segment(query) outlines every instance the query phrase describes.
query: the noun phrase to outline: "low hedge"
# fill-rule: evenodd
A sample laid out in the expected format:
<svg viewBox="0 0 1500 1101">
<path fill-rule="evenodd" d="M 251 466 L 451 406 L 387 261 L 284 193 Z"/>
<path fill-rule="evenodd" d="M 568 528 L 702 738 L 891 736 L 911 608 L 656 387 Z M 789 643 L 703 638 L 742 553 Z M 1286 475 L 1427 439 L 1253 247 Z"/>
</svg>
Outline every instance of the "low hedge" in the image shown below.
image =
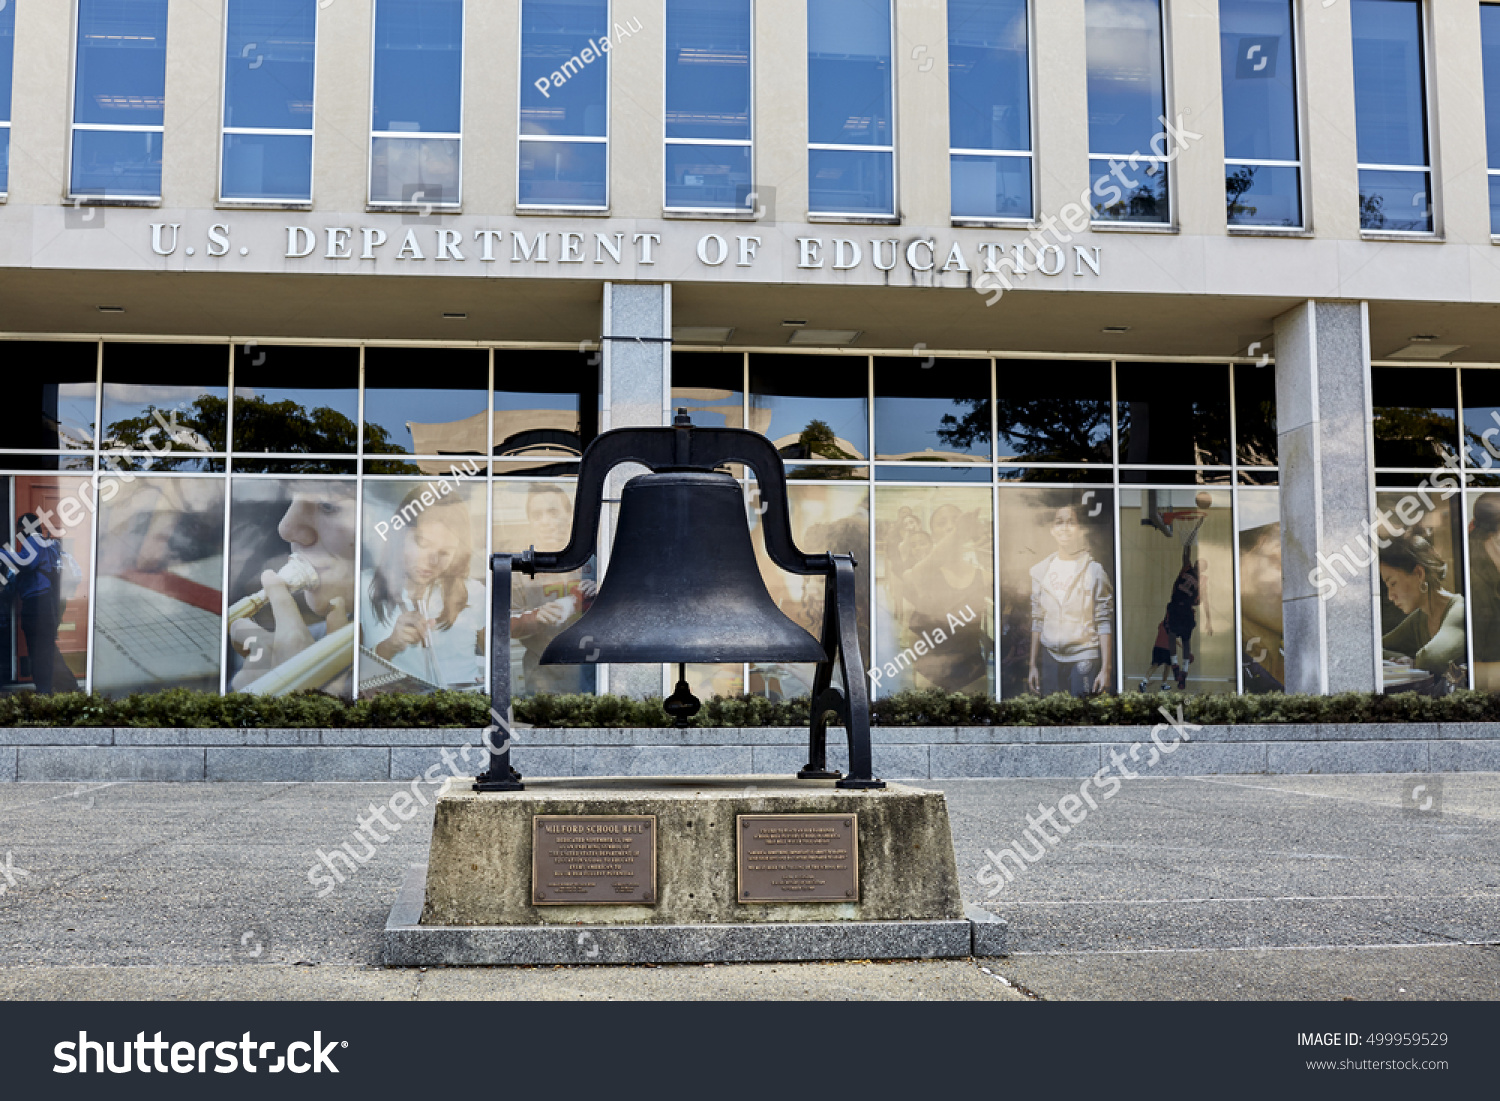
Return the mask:
<svg viewBox="0 0 1500 1101">
<path fill-rule="evenodd" d="M 909 690 L 873 702 L 872 723 L 885 726 L 1102 726 L 1152 724 L 1163 720 L 1159 710 L 1163 705 L 1200 725 L 1268 723 L 1362 723 L 1500 721 L 1500 695 L 1462 690 L 1442 698 L 1403 694 L 1161 696 L 1141 694 L 1077 698 L 1062 694 L 1001 700 L 930 690 Z M 429 695 L 386 695 L 351 702 L 312 691 L 280 697 L 206 693 L 178 689 L 111 700 L 97 695 L 19 693 L 0 697 L 0 727 L 311 728 L 479 728 L 488 724 L 488 700 L 472 693 L 442 692 Z M 516 699 L 513 713 L 518 724 L 551 728 L 658 728 L 672 725 L 658 698 L 641 699 L 574 694 Z M 700 727 L 806 727 L 809 708 L 807 697 L 775 702 L 755 696 L 709 698 L 692 725 Z"/>
</svg>

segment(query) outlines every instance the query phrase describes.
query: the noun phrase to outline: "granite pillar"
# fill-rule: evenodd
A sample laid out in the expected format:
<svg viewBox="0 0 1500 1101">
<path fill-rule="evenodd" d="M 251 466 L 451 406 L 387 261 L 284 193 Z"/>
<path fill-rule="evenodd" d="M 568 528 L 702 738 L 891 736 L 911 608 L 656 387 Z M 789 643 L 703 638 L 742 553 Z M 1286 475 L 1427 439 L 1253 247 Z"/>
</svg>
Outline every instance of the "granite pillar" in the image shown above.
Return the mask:
<svg viewBox="0 0 1500 1101">
<path fill-rule="evenodd" d="M 670 423 L 671 285 L 605 283 L 603 290 L 601 389 L 602 395 L 601 430 L 635 426 L 660 426 Z M 660 665 L 614 665 L 604 666 L 598 691 L 640 698 L 663 693 Z M 627 479 L 645 471 L 641 467 L 621 466 L 611 475 L 606 486 L 601 531 L 601 577 L 607 571 L 621 489 Z"/>
<path fill-rule="evenodd" d="M 1378 580 L 1368 547 L 1374 510 L 1371 382 L 1368 316 L 1366 303 L 1307 301 L 1275 319 L 1277 413 L 1280 455 L 1284 635 L 1287 692 L 1321 694 L 1378 689 L 1379 657 L 1376 647 Z"/>
</svg>

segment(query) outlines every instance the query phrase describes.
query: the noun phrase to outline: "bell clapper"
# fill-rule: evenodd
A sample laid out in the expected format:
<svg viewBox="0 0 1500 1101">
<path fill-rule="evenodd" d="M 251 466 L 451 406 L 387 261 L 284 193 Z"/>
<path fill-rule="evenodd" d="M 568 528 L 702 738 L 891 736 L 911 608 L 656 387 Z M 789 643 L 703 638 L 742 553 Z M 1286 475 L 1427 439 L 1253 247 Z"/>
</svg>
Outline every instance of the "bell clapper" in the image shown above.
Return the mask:
<svg viewBox="0 0 1500 1101">
<path fill-rule="evenodd" d="M 673 693 L 663 704 L 664 710 L 675 719 L 675 727 L 686 728 L 690 721 L 701 709 L 701 702 L 692 693 L 686 679 L 685 663 L 679 663 L 679 677 Z"/>
</svg>

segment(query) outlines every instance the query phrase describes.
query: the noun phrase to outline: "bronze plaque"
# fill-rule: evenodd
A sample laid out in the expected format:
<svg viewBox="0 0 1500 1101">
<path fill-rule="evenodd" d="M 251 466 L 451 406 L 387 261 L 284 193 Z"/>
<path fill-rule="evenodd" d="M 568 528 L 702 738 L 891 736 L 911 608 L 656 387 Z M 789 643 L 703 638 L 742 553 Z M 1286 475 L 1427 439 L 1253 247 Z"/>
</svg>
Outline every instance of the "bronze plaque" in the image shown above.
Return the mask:
<svg viewBox="0 0 1500 1101">
<path fill-rule="evenodd" d="M 533 905 L 653 905 L 656 900 L 656 817 L 652 815 L 533 815 Z"/>
<path fill-rule="evenodd" d="M 856 814 L 806 814 L 798 815 L 737 815 L 739 902 L 853 902 L 859 899 L 858 864 L 858 823 Z"/>
</svg>

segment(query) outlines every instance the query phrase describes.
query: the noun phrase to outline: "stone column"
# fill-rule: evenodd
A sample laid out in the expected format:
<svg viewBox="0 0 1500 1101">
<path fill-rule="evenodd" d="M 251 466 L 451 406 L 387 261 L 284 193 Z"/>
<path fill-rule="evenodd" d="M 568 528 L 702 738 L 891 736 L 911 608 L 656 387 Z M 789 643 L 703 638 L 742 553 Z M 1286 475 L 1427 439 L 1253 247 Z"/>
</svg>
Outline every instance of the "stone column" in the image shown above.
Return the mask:
<svg viewBox="0 0 1500 1101">
<path fill-rule="evenodd" d="M 633 426 L 659 426 L 669 423 L 671 285 L 606 283 L 603 290 L 601 430 Z M 607 665 L 602 668 L 599 691 L 638 697 L 661 694 L 663 686 L 660 665 Z M 600 536 L 600 576 L 607 572 L 620 494 L 625 481 L 644 470 L 636 466 L 622 466 L 608 479 Z"/>
<path fill-rule="evenodd" d="M 1275 320 L 1276 388 L 1280 462 L 1284 637 L 1287 692 L 1322 693 L 1377 689 L 1379 656 L 1376 647 L 1378 585 L 1369 536 L 1374 512 L 1371 380 L 1367 305 L 1362 302 L 1307 301 Z"/>
</svg>

